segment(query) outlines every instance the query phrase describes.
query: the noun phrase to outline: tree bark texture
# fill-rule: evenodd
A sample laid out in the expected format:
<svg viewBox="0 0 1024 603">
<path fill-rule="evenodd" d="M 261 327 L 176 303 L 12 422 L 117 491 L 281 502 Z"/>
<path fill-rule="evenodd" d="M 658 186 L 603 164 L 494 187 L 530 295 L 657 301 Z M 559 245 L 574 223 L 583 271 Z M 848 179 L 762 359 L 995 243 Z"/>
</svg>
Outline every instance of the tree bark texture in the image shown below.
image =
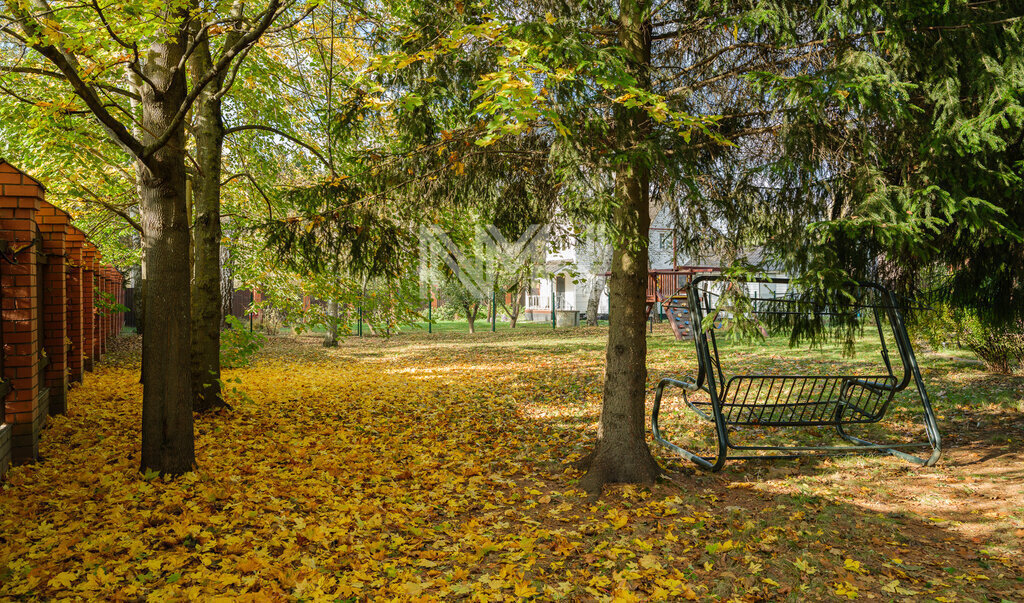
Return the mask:
<svg viewBox="0 0 1024 603">
<path fill-rule="evenodd" d="M 337 335 L 339 318 L 340 310 L 339 312 L 340 305 L 337 300 L 333 299 L 328 302 L 327 315 L 328 313 L 328 322 L 325 336 L 323 343 L 323 347 L 338 347 Z"/>
<path fill-rule="evenodd" d="M 591 284 L 590 294 L 588 299 L 587 312 L 587 326 L 598 326 L 598 315 L 600 304 L 600 300 L 603 294 L 606 285 L 607 277 L 603 275 L 595 275 Z"/>
<path fill-rule="evenodd" d="M 589 492 L 598 494 L 605 483 L 652 483 L 661 472 L 647 445 L 645 432 L 646 366 L 646 284 L 648 267 L 650 172 L 644 152 L 651 129 L 650 118 L 642 109 L 617 106 L 615 111 L 618 151 L 622 157 L 616 171 L 616 192 L 619 202 L 613 214 L 615 241 L 609 286 L 611 326 L 607 345 L 604 396 L 597 441 L 592 452 L 581 461 L 588 470 L 580 485 Z M 619 41 L 625 51 L 634 75 L 642 87 L 650 87 L 651 28 L 646 0 L 624 0 L 620 5 Z"/>
<path fill-rule="evenodd" d="M 222 315 L 220 242 L 221 238 L 220 205 L 220 185 L 224 128 L 221 99 L 215 96 L 221 85 L 219 80 L 206 87 L 195 104 L 194 133 L 198 173 L 194 181 L 194 258 L 192 292 L 192 354 L 191 367 L 194 410 L 202 412 L 227 406 L 222 397 L 220 385 L 220 339 Z M 201 42 L 191 58 L 192 74 L 205 74 L 213 69 L 208 42 Z"/>
<path fill-rule="evenodd" d="M 142 374 L 144 387 L 143 398 L 141 471 L 154 470 L 162 474 L 178 475 L 191 470 L 195 462 L 190 365 L 190 313 L 189 226 L 187 218 L 185 187 L 185 132 L 182 123 L 172 130 L 167 144 L 136 165 L 140 192 L 145 244 L 145 302 Z M 186 96 L 186 82 L 183 70 L 171 70 L 183 57 L 184 35 L 173 35 L 150 45 L 144 69 L 153 86 L 142 86 L 142 118 L 146 144 L 152 143 L 153 133 L 167 133 Z"/>
<path fill-rule="evenodd" d="M 475 333 L 475 322 L 479 308 L 479 303 L 472 305 L 472 307 L 467 304 L 463 306 L 466 313 L 466 317 L 469 328 L 470 333 Z"/>
</svg>

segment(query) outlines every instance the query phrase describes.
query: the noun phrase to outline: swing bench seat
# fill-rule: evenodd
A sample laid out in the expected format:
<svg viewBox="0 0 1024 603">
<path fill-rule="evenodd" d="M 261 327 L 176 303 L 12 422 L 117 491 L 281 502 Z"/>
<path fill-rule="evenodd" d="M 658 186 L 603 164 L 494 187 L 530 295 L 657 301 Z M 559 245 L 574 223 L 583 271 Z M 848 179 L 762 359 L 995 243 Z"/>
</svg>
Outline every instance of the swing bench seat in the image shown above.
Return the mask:
<svg viewBox="0 0 1024 603">
<path fill-rule="evenodd" d="M 897 379 L 889 360 L 879 314 L 875 312 L 887 374 L 863 375 L 796 375 L 740 374 L 724 379 L 714 332 L 706 330 L 695 333 L 699 373 L 697 379 L 662 379 L 657 386 L 652 413 L 652 431 L 656 442 L 705 469 L 717 471 L 723 467 L 730 449 L 749 453 L 730 457 L 738 459 L 794 458 L 811 454 L 843 454 L 875 451 L 888 453 L 920 465 L 933 466 L 941 454 L 939 432 L 894 296 L 877 285 L 869 285 L 881 291 L 890 303 L 885 306 L 904 371 L 903 379 Z M 845 427 L 879 422 L 883 419 L 896 394 L 906 388 L 914 380 L 922 402 L 927 443 L 874 443 L 848 434 Z M 713 456 L 702 456 L 667 441 L 659 430 L 659 416 L 664 390 L 668 387 L 680 388 L 685 405 L 701 418 L 715 424 L 718 453 Z M 787 446 L 734 444 L 729 435 L 743 428 L 788 428 L 792 427 L 831 427 L 851 445 Z M 718 276 L 702 276 L 690 283 L 690 302 L 695 324 L 702 324 L 703 316 L 711 310 L 707 291 L 697 287 L 702 282 L 719 280 Z M 930 447 L 932 453 L 924 459 L 907 453 L 904 449 Z M 788 279 L 766 279 L 759 282 L 788 283 Z"/>
<path fill-rule="evenodd" d="M 849 424 L 877 422 L 895 394 L 896 379 L 890 376 L 855 377 L 851 376 L 741 375 L 729 378 L 721 403 L 721 410 L 727 425 L 738 426 L 742 425 L 772 427 L 813 426 L 830 426 L 838 422 Z M 688 403 L 708 419 L 713 412 L 710 399 L 702 401 L 694 400 Z"/>
</svg>

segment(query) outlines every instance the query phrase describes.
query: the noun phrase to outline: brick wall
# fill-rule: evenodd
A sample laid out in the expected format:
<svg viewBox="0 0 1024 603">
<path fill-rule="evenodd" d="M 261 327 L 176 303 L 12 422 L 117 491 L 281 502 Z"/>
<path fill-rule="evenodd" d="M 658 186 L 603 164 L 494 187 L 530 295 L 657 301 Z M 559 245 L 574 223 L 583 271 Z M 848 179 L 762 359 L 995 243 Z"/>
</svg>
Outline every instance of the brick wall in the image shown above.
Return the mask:
<svg viewBox="0 0 1024 603">
<path fill-rule="evenodd" d="M 72 381 L 81 381 L 84 370 L 100 357 L 99 346 L 120 330 L 114 330 L 123 318 L 113 314 L 96 321 L 93 296 L 94 278 L 112 296 L 121 297 L 122 277 L 112 267 L 102 265 L 97 251 L 81 231 L 71 225 L 69 215 L 45 201 L 45 187 L 0 159 L 0 285 L 0 344 L 2 351 L 0 358 L 0 476 L 11 463 L 31 462 L 37 459 L 39 442 L 48 415 L 67 412 L 66 392 Z"/>
<path fill-rule="evenodd" d="M 14 462 L 33 459 L 38 456 L 38 436 L 36 429 L 43 411 L 39 407 L 41 388 L 39 368 L 41 358 L 40 311 L 38 289 L 40 285 L 39 261 L 41 254 L 37 252 L 37 230 L 35 216 L 43 199 L 44 191 L 42 186 L 5 163 L 0 163 L 0 237 L 9 245 L 8 258 L 1 267 L 2 299 L 3 372 L 10 389 L 4 399 L 4 422 L 10 426 L 10 454 Z"/>
<path fill-rule="evenodd" d="M 84 317 L 83 274 L 83 248 L 86 239 L 84 233 L 73 226 L 69 226 L 66 241 L 68 248 L 68 279 L 66 284 L 68 300 L 67 311 L 67 328 L 70 341 L 70 348 L 68 361 L 69 367 L 69 380 L 73 382 L 81 382 L 83 377 L 83 362 L 85 354 L 83 321 Z"/>
<path fill-rule="evenodd" d="M 96 326 L 94 300 L 96 280 L 95 275 L 96 256 L 97 252 L 95 246 L 86 241 L 83 250 L 82 290 L 83 302 L 83 351 L 84 357 L 83 362 L 84 370 L 89 372 L 93 370 L 94 360 L 98 360 L 98 355 L 96 347 Z"/>
</svg>

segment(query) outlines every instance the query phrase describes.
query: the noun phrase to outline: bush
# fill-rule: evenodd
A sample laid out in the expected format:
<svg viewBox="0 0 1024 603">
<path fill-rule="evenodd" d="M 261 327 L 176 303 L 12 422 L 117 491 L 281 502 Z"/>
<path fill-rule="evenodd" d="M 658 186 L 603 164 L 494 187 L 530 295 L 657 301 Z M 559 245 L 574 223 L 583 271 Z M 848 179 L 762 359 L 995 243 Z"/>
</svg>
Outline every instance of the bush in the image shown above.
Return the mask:
<svg viewBox="0 0 1024 603">
<path fill-rule="evenodd" d="M 431 314 L 434 321 L 451 321 L 463 319 L 463 310 L 453 303 L 445 303 L 432 310 Z"/>
<path fill-rule="evenodd" d="M 970 349 L 984 362 L 989 370 L 1002 373 L 1010 373 L 1024 364 L 1024 321 L 1005 326 L 993 326 L 984 321 L 974 312 L 954 309 L 943 304 L 930 311 L 926 311 L 919 321 L 920 331 L 932 347 L 958 347 Z"/>
<path fill-rule="evenodd" d="M 266 337 L 260 333 L 248 331 L 246 324 L 236 317 L 229 315 L 226 320 L 230 327 L 221 334 L 221 366 L 225 368 L 241 368 L 249 365 L 254 355 L 259 351 L 266 341 Z"/>
</svg>

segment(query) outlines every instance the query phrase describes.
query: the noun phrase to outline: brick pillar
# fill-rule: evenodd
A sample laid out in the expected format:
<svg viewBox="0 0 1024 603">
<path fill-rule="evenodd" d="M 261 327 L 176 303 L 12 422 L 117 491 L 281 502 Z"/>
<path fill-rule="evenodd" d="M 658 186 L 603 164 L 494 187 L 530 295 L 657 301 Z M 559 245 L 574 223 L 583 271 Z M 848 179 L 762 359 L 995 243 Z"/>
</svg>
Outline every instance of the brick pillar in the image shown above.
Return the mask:
<svg viewBox="0 0 1024 603">
<path fill-rule="evenodd" d="M 95 280 L 95 258 L 97 254 L 96 248 L 86 240 L 83 251 L 82 290 L 83 345 L 83 367 L 85 371 L 92 372 L 94 363 L 98 359 L 96 350 L 94 294 Z"/>
<path fill-rule="evenodd" d="M 119 272 L 115 270 L 113 274 L 113 285 L 116 303 L 120 305 L 124 305 L 123 298 L 123 288 L 121 284 L 122 278 Z M 123 327 L 123 312 L 117 312 L 114 316 L 114 323 L 112 331 L 115 337 L 120 335 Z"/>
<path fill-rule="evenodd" d="M 86 350 L 85 346 L 83 326 L 83 246 L 85 242 L 85 235 L 75 227 L 69 226 L 66 241 L 68 260 L 67 292 L 68 300 L 68 336 L 71 342 L 68 361 L 69 369 L 69 381 L 74 382 L 81 382 L 83 377 L 83 362 Z"/>
<path fill-rule="evenodd" d="M 43 200 L 44 188 L 38 183 L 0 159 L 0 238 L 9 245 L 8 253 L 17 263 L 1 262 L 2 299 L 3 369 L 3 376 L 11 388 L 4 397 L 4 421 L 9 426 L 10 458 L 14 463 L 34 461 L 38 456 L 38 439 L 46 418 L 40 398 L 39 294 L 39 259 L 34 242 L 36 237 L 35 214 Z"/>
<path fill-rule="evenodd" d="M 66 411 L 66 394 L 69 384 L 68 376 L 67 297 L 66 280 L 67 276 L 66 231 L 69 224 L 69 215 L 43 200 L 37 213 L 36 219 L 42 240 L 42 247 L 47 259 L 45 267 L 42 272 L 43 300 L 43 319 L 42 330 L 43 346 L 49 361 L 44 370 L 43 378 L 45 387 L 49 389 L 49 415 L 62 414 Z"/>
<path fill-rule="evenodd" d="M 107 274 L 107 267 L 100 265 L 96 269 L 97 297 L 103 302 L 97 301 L 97 319 L 98 323 L 97 332 L 97 338 L 98 358 L 101 358 L 106 352 L 106 343 L 108 338 L 109 304 L 106 296 L 109 292 Z"/>
<path fill-rule="evenodd" d="M 106 291 L 110 296 L 111 304 L 117 304 L 116 291 L 114 284 L 114 268 L 107 266 L 105 273 L 105 281 Z M 109 341 L 115 336 L 115 326 L 116 317 L 115 310 L 110 309 L 106 318 L 106 339 L 109 346 Z"/>
<path fill-rule="evenodd" d="M 119 272 L 115 270 L 114 277 L 114 285 L 117 302 L 120 306 L 125 306 L 125 299 L 124 276 Z M 116 315 L 114 335 L 119 337 L 124 327 L 125 315 L 123 311 L 119 311 Z"/>
</svg>

